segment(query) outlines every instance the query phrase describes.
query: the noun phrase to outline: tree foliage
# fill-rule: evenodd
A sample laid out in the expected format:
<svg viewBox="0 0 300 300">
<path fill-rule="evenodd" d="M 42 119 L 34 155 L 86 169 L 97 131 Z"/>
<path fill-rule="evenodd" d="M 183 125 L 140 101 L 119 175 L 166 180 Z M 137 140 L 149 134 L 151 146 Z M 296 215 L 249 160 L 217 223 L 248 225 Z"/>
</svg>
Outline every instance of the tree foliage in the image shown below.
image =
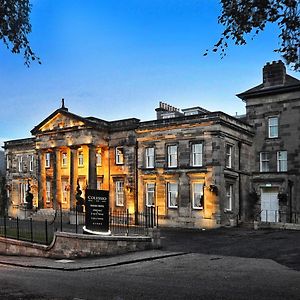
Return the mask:
<svg viewBox="0 0 300 300">
<path fill-rule="evenodd" d="M 31 48 L 28 38 L 28 34 L 31 32 L 30 15 L 31 9 L 31 5 L 29 0 L 0 0 L 0 38 L 9 50 L 13 53 L 23 53 L 25 63 L 28 67 L 32 61 L 37 60 L 40 64 L 40 61 Z"/>
<path fill-rule="evenodd" d="M 215 52 L 219 51 L 222 57 L 225 55 L 229 40 L 233 40 L 236 45 L 244 45 L 247 43 L 246 38 L 250 34 L 254 37 L 262 31 L 263 31 L 268 23 L 275 23 L 279 29 L 279 47 L 273 51 L 280 53 L 288 65 L 296 71 L 300 71 L 300 31 L 299 0 L 220 0 L 222 8 L 222 12 L 217 21 L 225 27 L 225 28 L 219 40 L 211 50 Z"/>
</svg>

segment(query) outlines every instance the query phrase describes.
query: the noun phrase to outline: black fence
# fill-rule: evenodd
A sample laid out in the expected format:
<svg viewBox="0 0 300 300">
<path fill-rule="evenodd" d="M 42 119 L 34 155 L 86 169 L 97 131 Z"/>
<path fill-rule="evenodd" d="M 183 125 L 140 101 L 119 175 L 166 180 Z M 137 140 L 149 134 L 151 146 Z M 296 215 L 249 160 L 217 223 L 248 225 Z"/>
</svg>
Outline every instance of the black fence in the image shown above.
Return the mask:
<svg viewBox="0 0 300 300">
<path fill-rule="evenodd" d="M 74 211 L 75 217 L 75 223 L 70 225 L 70 219 L 69 215 L 61 210 L 58 210 L 52 218 L 52 220 L 37 221 L 32 218 L 27 219 L 11 218 L 5 215 L 0 217 L 0 236 L 19 240 L 48 245 L 52 242 L 55 231 L 79 233 L 84 233 L 83 229 L 85 214 L 80 212 Z M 157 217 L 157 209 L 154 207 L 147 207 L 144 212 L 138 212 L 131 215 L 128 210 L 124 211 L 115 211 L 111 210 L 109 214 L 109 227 L 112 235 L 148 235 L 149 228 L 153 228 L 158 226 Z"/>
</svg>

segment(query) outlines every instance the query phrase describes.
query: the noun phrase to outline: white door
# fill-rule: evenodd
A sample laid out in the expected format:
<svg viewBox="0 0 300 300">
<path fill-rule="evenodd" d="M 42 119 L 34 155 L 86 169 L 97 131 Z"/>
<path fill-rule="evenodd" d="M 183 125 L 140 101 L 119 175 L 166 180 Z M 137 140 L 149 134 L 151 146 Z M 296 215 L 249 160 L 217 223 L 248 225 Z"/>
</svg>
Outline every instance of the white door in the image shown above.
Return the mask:
<svg viewBox="0 0 300 300">
<path fill-rule="evenodd" d="M 261 221 L 264 222 L 278 222 L 279 220 L 279 214 L 278 193 L 278 188 L 262 188 L 261 193 Z"/>
</svg>

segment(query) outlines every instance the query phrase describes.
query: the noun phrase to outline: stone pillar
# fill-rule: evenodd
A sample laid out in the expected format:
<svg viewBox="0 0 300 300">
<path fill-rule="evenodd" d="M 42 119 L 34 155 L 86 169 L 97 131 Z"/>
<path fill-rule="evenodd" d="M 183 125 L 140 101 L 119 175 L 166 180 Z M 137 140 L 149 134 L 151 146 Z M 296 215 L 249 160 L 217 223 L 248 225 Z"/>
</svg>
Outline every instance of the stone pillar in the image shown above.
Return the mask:
<svg viewBox="0 0 300 300">
<path fill-rule="evenodd" d="M 46 183 L 46 179 L 45 160 L 45 155 L 42 150 L 38 150 L 38 170 L 37 174 L 38 182 L 38 207 L 39 209 L 44 208 L 44 204 L 45 198 L 44 200 L 45 195 Z"/>
<path fill-rule="evenodd" d="M 54 199 L 56 199 L 56 203 L 58 209 L 60 204 L 62 203 L 62 191 L 61 172 L 61 153 L 59 148 L 56 148 L 54 152 L 55 153 L 54 157 L 55 161 L 55 167 L 53 170 L 54 173 L 52 174 L 56 174 L 55 178 L 56 182 L 55 187 L 56 185 L 56 194 L 54 194 Z"/>
<path fill-rule="evenodd" d="M 70 209 L 75 209 L 76 203 L 76 198 L 75 200 L 77 184 L 78 174 L 78 156 L 77 152 L 78 148 L 79 147 L 74 146 L 70 147 Z"/>
<path fill-rule="evenodd" d="M 88 188 L 92 189 L 96 189 L 97 187 L 97 176 L 96 157 L 96 147 L 93 145 L 88 145 L 89 151 L 89 156 L 88 179 Z"/>
</svg>

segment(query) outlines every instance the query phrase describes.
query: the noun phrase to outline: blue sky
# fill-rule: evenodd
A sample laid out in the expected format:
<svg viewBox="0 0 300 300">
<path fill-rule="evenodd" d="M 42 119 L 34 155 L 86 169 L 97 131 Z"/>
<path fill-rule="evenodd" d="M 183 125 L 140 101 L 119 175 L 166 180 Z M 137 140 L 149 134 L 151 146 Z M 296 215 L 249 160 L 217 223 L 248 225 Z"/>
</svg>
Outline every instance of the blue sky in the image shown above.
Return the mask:
<svg viewBox="0 0 300 300">
<path fill-rule="evenodd" d="M 212 53 L 204 57 L 203 53 L 217 41 L 223 28 L 216 22 L 220 11 L 219 1 L 208 0 L 43 0 L 34 0 L 31 17 L 32 31 L 29 37 L 33 49 L 41 59 L 42 65 L 33 63 L 30 68 L 24 67 L 22 55 L 12 55 L 0 44 L 0 99 L 1 103 L 0 118 L 0 141 L 26 137 L 30 136 L 30 130 L 61 105 L 61 98 L 65 98 L 66 105 L 71 112 L 84 116 L 93 116 L 108 120 L 136 117 L 142 120 L 155 119 L 155 109 L 161 100 L 179 108 L 201 106 L 212 111 L 221 110 L 229 114 L 245 113 L 244 104 L 234 95 L 260 83 L 262 66 L 268 61 L 277 60 L 281 57 L 272 51 L 278 45 L 277 34 L 274 27 L 268 27 L 266 31 L 244 47 L 229 46 L 226 58 L 221 60 L 219 55 Z M 287 71 L 293 76 L 300 77 L 291 71 Z"/>
</svg>

